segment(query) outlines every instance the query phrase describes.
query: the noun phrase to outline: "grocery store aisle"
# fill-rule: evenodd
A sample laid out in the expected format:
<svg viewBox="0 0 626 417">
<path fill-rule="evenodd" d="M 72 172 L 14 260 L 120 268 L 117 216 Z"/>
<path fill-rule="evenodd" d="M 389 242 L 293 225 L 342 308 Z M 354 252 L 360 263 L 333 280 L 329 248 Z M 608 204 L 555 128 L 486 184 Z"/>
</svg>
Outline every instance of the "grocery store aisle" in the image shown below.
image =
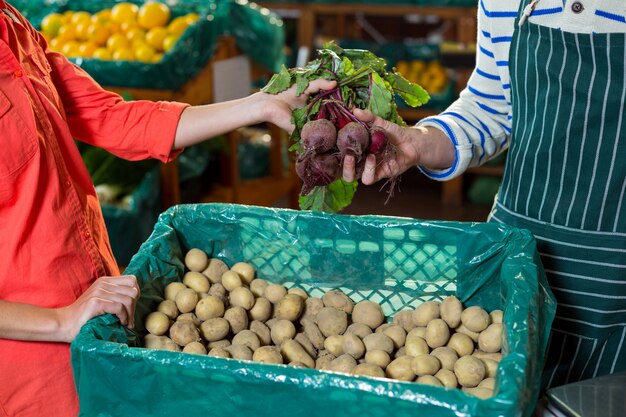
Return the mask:
<svg viewBox="0 0 626 417">
<path fill-rule="evenodd" d="M 441 202 L 441 183 L 429 179 L 415 169 L 408 171 L 402 176 L 397 190 L 394 196 L 385 204 L 387 196 L 385 191 L 379 191 L 381 185 L 365 186 L 360 184 L 352 204 L 342 213 L 347 214 L 372 214 L 409 217 L 428 220 L 476 221 L 481 222 L 485 221 L 490 209 L 490 205 L 478 205 L 465 201 L 461 207 L 454 207 L 444 206 Z"/>
</svg>

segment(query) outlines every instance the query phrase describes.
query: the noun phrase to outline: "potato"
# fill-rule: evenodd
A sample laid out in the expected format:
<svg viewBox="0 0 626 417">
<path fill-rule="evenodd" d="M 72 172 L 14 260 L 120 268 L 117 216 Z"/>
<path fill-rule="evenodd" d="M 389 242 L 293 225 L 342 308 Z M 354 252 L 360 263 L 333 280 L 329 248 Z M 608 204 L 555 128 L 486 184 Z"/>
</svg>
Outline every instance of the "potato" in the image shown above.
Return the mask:
<svg viewBox="0 0 626 417">
<path fill-rule="evenodd" d="M 497 373 L 498 364 L 495 360 L 486 358 L 481 358 L 485 366 L 486 370 L 486 378 L 495 378 Z"/>
<path fill-rule="evenodd" d="M 237 306 L 233 306 L 226 310 L 224 314 L 224 318 L 228 321 L 231 330 L 233 334 L 237 334 L 237 333 L 248 328 L 249 321 L 248 316 L 246 310 L 241 307 Z"/>
<path fill-rule="evenodd" d="M 207 348 L 210 350 L 214 348 L 225 348 L 231 345 L 232 343 L 227 339 L 223 339 L 215 341 L 211 341 L 207 343 Z"/>
<path fill-rule="evenodd" d="M 348 327 L 345 332 L 345 334 L 353 334 L 362 339 L 366 336 L 370 334 L 372 334 L 372 329 L 366 325 L 361 323 L 353 323 L 348 326 Z"/>
<path fill-rule="evenodd" d="M 336 372 L 351 373 L 357 365 L 356 360 L 352 356 L 347 354 L 344 354 L 339 356 L 335 359 L 330 362 L 329 366 L 329 370 Z"/>
<path fill-rule="evenodd" d="M 448 342 L 447 347 L 451 348 L 457 353 L 459 357 L 464 356 L 471 354 L 474 350 L 474 344 L 471 338 L 465 334 L 461 333 L 453 333 Z"/>
<path fill-rule="evenodd" d="M 231 357 L 234 359 L 251 361 L 253 354 L 252 350 L 248 346 L 244 345 L 234 344 L 223 349 L 230 353 Z"/>
<path fill-rule="evenodd" d="M 262 322 L 258 320 L 253 320 L 249 326 L 250 330 L 256 334 L 260 341 L 262 346 L 270 345 L 272 341 L 271 339 L 271 335 L 269 327 Z"/>
<path fill-rule="evenodd" d="M 223 273 L 221 283 L 227 291 L 232 292 L 235 288 L 242 287 L 243 284 L 240 276 L 235 272 L 230 270 Z"/>
<path fill-rule="evenodd" d="M 403 356 L 393 360 L 387 367 L 385 371 L 386 375 L 390 378 L 395 379 L 402 381 L 413 381 L 416 376 L 412 369 L 413 356 Z"/>
<path fill-rule="evenodd" d="M 198 301 L 195 309 L 195 313 L 199 320 L 204 321 L 212 318 L 223 317 L 225 311 L 225 307 L 223 302 L 218 298 L 214 296 L 208 296 Z"/>
<path fill-rule="evenodd" d="M 361 339 L 356 336 L 357 335 L 351 334 L 347 334 L 343 336 L 343 349 L 342 347 L 343 352 L 350 355 L 356 359 L 359 359 L 364 356 L 365 352 L 365 346 Z"/>
<path fill-rule="evenodd" d="M 313 345 L 304 333 L 299 333 L 295 336 L 294 340 L 298 342 L 306 351 L 313 359 L 315 359 L 317 354 L 317 351 Z"/>
<path fill-rule="evenodd" d="M 165 314 L 157 311 L 158 312 L 153 312 L 148 315 L 145 320 L 145 327 L 151 335 L 152 334 L 158 336 L 164 335 L 170 327 L 170 321 L 169 317 Z"/>
<path fill-rule="evenodd" d="M 197 341 L 195 341 L 188 343 L 182 350 L 182 352 L 186 353 L 202 355 L 206 355 L 207 351 L 205 347 L 201 342 Z"/>
<path fill-rule="evenodd" d="M 161 350 L 177 352 L 180 352 L 181 350 L 180 346 L 170 339 L 169 337 L 165 336 L 159 336 L 161 337 L 160 342 L 156 349 Z"/>
<path fill-rule="evenodd" d="M 407 355 L 406 354 L 406 350 L 405 346 L 403 346 L 394 353 L 394 359 L 399 357 Z"/>
<path fill-rule="evenodd" d="M 323 303 L 325 307 L 330 307 L 335 308 L 349 314 L 353 312 L 354 302 L 346 295 L 342 291 L 338 290 L 332 290 L 325 293 L 322 298 Z"/>
<path fill-rule="evenodd" d="M 241 281 L 248 286 L 253 280 L 255 276 L 256 271 L 254 267 L 250 264 L 245 262 L 239 262 L 234 264 L 230 270 L 237 273 L 241 277 Z"/>
<path fill-rule="evenodd" d="M 475 349 L 472 355 L 480 359 L 490 359 L 498 363 L 500 362 L 502 358 L 502 354 L 500 353 L 488 353 L 483 351 L 479 349 Z"/>
<path fill-rule="evenodd" d="M 206 341 L 211 342 L 218 341 L 224 339 L 228 335 L 230 328 L 229 322 L 223 318 L 215 318 L 204 321 L 200 326 L 200 331 L 203 337 Z"/>
<path fill-rule="evenodd" d="M 385 329 L 382 333 L 387 336 L 393 341 L 395 350 L 401 347 L 405 345 L 406 338 L 407 334 L 403 327 L 396 325 L 392 324 Z"/>
<path fill-rule="evenodd" d="M 271 317 L 272 313 L 272 305 L 266 298 L 260 297 L 255 299 L 254 305 L 248 312 L 250 319 L 255 320 L 262 322 L 266 321 Z"/>
<path fill-rule="evenodd" d="M 175 302 L 171 300 L 167 299 L 161 302 L 157 308 L 157 311 L 164 313 L 168 318 L 173 320 L 174 319 L 179 315 L 179 312 Z"/>
<path fill-rule="evenodd" d="M 452 371 L 454 370 L 454 363 L 458 360 L 459 356 L 455 350 L 449 347 L 439 347 L 435 349 L 429 354 L 436 357 L 440 361 L 442 369 L 446 369 Z"/>
<path fill-rule="evenodd" d="M 487 388 L 478 387 L 474 388 L 467 387 L 463 387 L 463 391 L 467 393 L 482 399 L 488 399 L 492 397 L 493 395 L 493 390 L 491 390 Z"/>
<path fill-rule="evenodd" d="M 500 351 L 502 346 L 502 323 L 495 323 L 490 325 L 484 330 L 479 334 L 478 341 L 478 345 L 481 350 L 488 353 L 495 353 Z"/>
<path fill-rule="evenodd" d="M 215 357 L 227 358 L 231 358 L 231 356 L 229 352 L 224 349 L 226 348 L 218 347 L 214 347 L 209 351 L 208 356 Z"/>
<path fill-rule="evenodd" d="M 228 266 L 224 262 L 219 259 L 215 258 L 211 258 L 208 262 L 207 266 L 202 272 L 210 281 L 212 284 L 221 283 L 221 280 L 223 273 L 229 270 Z"/>
<path fill-rule="evenodd" d="M 337 358 L 336 357 L 330 353 L 322 353 L 324 354 L 320 354 L 316 360 L 316 363 L 315 368 L 319 370 L 330 370 L 330 365 L 333 360 Z"/>
<path fill-rule="evenodd" d="M 232 342 L 233 345 L 244 345 L 249 347 L 253 351 L 261 347 L 261 343 L 256 333 L 251 330 L 246 329 L 238 333 L 233 337 Z"/>
<path fill-rule="evenodd" d="M 190 271 L 186 273 L 183 277 L 183 283 L 188 287 L 199 293 L 207 293 L 210 287 L 210 283 L 207 277 L 202 274 L 203 273 Z"/>
<path fill-rule="evenodd" d="M 467 335 L 473 342 L 477 343 L 479 334 L 480 333 L 474 332 L 468 329 L 462 324 L 455 329 L 455 333 L 459 333 Z"/>
<path fill-rule="evenodd" d="M 185 266 L 191 271 L 199 272 L 204 270 L 207 267 L 209 259 L 207 255 L 203 250 L 196 248 L 191 248 L 186 254 L 184 260 Z"/>
<path fill-rule="evenodd" d="M 409 331 L 407 335 L 407 339 L 416 336 L 423 338 L 425 341 L 427 327 L 423 327 L 419 326 L 421 327 L 415 327 L 410 331 Z"/>
<path fill-rule="evenodd" d="M 454 372 L 460 385 L 464 387 L 476 387 L 484 378 L 486 371 L 484 364 L 481 360 L 473 356 L 463 356 L 455 363 Z"/>
<path fill-rule="evenodd" d="M 301 322 L 304 333 L 311 342 L 316 349 L 320 350 L 324 348 L 324 336 L 318 327 L 312 319 L 302 319 Z"/>
<path fill-rule="evenodd" d="M 488 313 L 482 308 L 478 306 L 472 306 L 464 310 L 461 315 L 461 323 L 470 331 L 479 333 L 486 329 L 490 323 L 490 318 Z"/>
<path fill-rule="evenodd" d="M 365 347 L 367 352 L 374 350 L 382 350 L 386 352 L 390 355 L 394 352 L 394 345 L 392 339 L 387 336 L 383 334 L 377 333 L 373 333 L 366 336 L 363 340 Z"/>
<path fill-rule="evenodd" d="M 165 341 L 168 338 L 165 336 L 160 336 L 148 333 L 144 338 L 143 341 L 143 347 L 150 349 L 160 349 L 163 345 Z"/>
<path fill-rule="evenodd" d="M 288 366 L 295 367 L 306 368 L 306 366 L 302 363 L 298 361 L 293 361 L 288 363 Z"/>
<path fill-rule="evenodd" d="M 503 320 L 503 311 L 501 310 L 495 310 L 489 313 L 491 323 L 499 323 L 501 324 Z"/>
<path fill-rule="evenodd" d="M 193 289 L 189 288 L 185 288 L 178 292 L 175 300 L 178 310 L 182 313 L 188 313 L 194 311 L 199 298 L 197 293 Z"/>
<path fill-rule="evenodd" d="M 413 357 L 417 356 L 421 354 L 428 354 L 430 351 L 429 347 L 425 339 L 417 336 L 407 338 L 405 345 L 405 354 Z"/>
<path fill-rule="evenodd" d="M 352 318 L 353 322 L 365 324 L 372 329 L 375 329 L 384 322 L 384 316 L 380 305 L 372 301 L 365 300 L 356 304 L 352 312 Z"/>
<path fill-rule="evenodd" d="M 253 361 L 264 363 L 277 364 L 283 364 L 283 358 L 278 347 L 274 346 L 263 346 L 254 351 L 252 358 Z"/>
<path fill-rule="evenodd" d="M 435 386 L 443 386 L 442 382 L 437 378 L 435 376 L 429 375 L 421 375 L 423 376 L 419 376 L 416 380 L 416 383 L 421 384 Z"/>
<path fill-rule="evenodd" d="M 276 317 L 279 319 L 285 319 L 293 322 L 297 320 L 301 315 L 304 309 L 304 299 L 298 295 L 294 294 L 287 294 L 276 304 Z"/>
<path fill-rule="evenodd" d="M 312 297 L 305 299 L 305 303 L 304 307 L 303 318 L 309 318 L 314 319 L 317 314 L 324 306 L 322 300 L 319 298 L 315 298 Z"/>
<path fill-rule="evenodd" d="M 271 330 L 278 320 L 277 318 L 272 318 L 268 320 L 265 323 L 268 327 Z"/>
<path fill-rule="evenodd" d="M 360 375 L 373 377 L 384 378 L 385 374 L 384 370 L 380 367 L 376 365 L 367 363 L 362 363 L 353 368 L 352 373 L 355 375 Z"/>
<path fill-rule="evenodd" d="M 347 328 L 348 325 L 347 320 L 347 314 L 343 311 L 330 307 L 325 307 L 320 310 L 316 316 L 316 323 L 324 336 L 328 337 L 332 335 L 343 334 Z"/>
<path fill-rule="evenodd" d="M 297 287 L 293 287 L 289 289 L 288 289 L 287 293 L 290 294 L 294 294 L 299 296 L 304 300 L 308 299 L 309 297 L 307 293 L 304 289 Z"/>
<path fill-rule="evenodd" d="M 286 340 L 294 338 L 296 334 L 296 330 L 294 325 L 291 321 L 287 320 L 277 320 L 275 324 L 271 328 L 271 336 L 272 340 L 275 345 L 281 345 Z"/>
<path fill-rule="evenodd" d="M 403 310 L 398 312 L 397 312 L 393 318 L 393 323 L 403 327 L 406 332 L 410 332 L 415 326 L 413 323 L 413 317 L 412 319 L 413 312 L 410 310 Z"/>
<path fill-rule="evenodd" d="M 280 349 L 281 353 L 286 360 L 290 362 L 299 362 L 303 364 L 309 368 L 315 368 L 315 362 L 309 355 L 306 351 L 299 343 L 292 339 L 285 339 L 281 345 Z"/>
<path fill-rule="evenodd" d="M 343 346 L 344 336 L 342 335 L 332 335 L 324 340 L 324 349 L 331 353 L 337 357 L 344 354 Z"/>
<path fill-rule="evenodd" d="M 382 323 L 382 324 L 375 328 L 374 331 L 376 333 L 382 333 L 388 328 L 394 325 L 392 324 L 394 323 Z"/>
<path fill-rule="evenodd" d="M 443 346 L 447 343 L 450 337 L 450 333 L 449 328 L 447 324 L 444 320 L 440 319 L 432 319 L 428 324 L 426 330 L 425 339 L 427 343 L 431 348 L 435 348 Z"/>
<path fill-rule="evenodd" d="M 253 280 L 249 283 L 249 288 L 253 294 L 257 297 L 262 297 L 265 289 L 268 285 L 268 282 L 262 279 L 257 278 Z"/>
<path fill-rule="evenodd" d="M 267 298 L 270 302 L 274 304 L 279 302 L 287 293 L 286 288 L 282 285 L 273 283 L 268 285 L 265 289 L 263 294 L 265 298 Z"/>
<path fill-rule="evenodd" d="M 418 306 L 413 313 L 412 316 L 414 326 L 419 327 L 425 327 L 430 321 L 434 319 L 439 318 L 440 314 L 439 307 L 439 303 L 435 301 L 427 301 Z"/>
<path fill-rule="evenodd" d="M 176 321 L 189 321 L 193 323 L 198 327 L 199 327 L 202 322 L 203 321 L 199 320 L 195 313 L 183 313 L 185 314 L 180 314 L 176 319 Z"/>
<path fill-rule="evenodd" d="M 208 292 L 208 295 L 213 296 L 218 298 L 226 305 L 228 301 L 227 292 L 226 290 L 221 283 L 214 283 L 210 288 Z"/>
<path fill-rule="evenodd" d="M 255 304 L 255 297 L 249 289 L 245 287 L 236 287 L 230 292 L 229 299 L 231 306 L 236 306 L 241 307 L 246 310 L 251 310 Z"/>
<path fill-rule="evenodd" d="M 414 358 L 411 365 L 412 367 L 412 371 L 418 376 L 429 375 L 433 375 L 441 369 L 441 364 L 439 360 L 434 356 L 427 354 L 422 354 L 415 357 Z"/>
<path fill-rule="evenodd" d="M 495 378 L 491 377 L 488 377 L 479 383 L 478 387 L 481 388 L 485 388 L 490 389 L 493 391 L 495 388 Z"/>
<path fill-rule="evenodd" d="M 173 282 L 171 283 L 170 283 L 165 287 L 164 292 L 165 299 L 175 301 L 177 293 L 180 291 L 187 288 L 186 285 L 181 282 Z"/>
<path fill-rule="evenodd" d="M 450 328 L 457 328 L 461 321 L 461 314 L 463 310 L 463 306 L 458 298 L 454 296 L 448 296 L 441 302 L 439 310 L 441 319 L 442 319 L 447 323 Z"/>
<path fill-rule="evenodd" d="M 378 366 L 384 370 L 388 365 L 391 361 L 390 355 L 386 352 L 382 350 L 372 350 L 365 353 L 365 362 L 371 364 Z"/>
<path fill-rule="evenodd" d="M 458 382 L 456 376 L 452 370 L 446 369 L 440 369 L 434 376 L 441 382 L 444 387 L 451 388 L 457 388 Z"/>
<path fill-rule="evenodd" d="M 175 321 L 170 328 L 169 333 L 170 337 L 174 342 L 180 346 L 185 346 L 190 343 L 196 341 L 200 341 L 200 335 L 197 328 L 195 324 L 189 321 Z"/>
</svg>

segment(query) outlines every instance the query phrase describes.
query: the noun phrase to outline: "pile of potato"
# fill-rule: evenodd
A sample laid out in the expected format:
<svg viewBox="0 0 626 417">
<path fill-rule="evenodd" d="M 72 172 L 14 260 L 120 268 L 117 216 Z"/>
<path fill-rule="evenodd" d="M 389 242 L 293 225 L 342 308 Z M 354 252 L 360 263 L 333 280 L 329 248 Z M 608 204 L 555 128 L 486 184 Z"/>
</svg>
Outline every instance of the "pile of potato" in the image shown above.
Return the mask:
<svg viewBox="0 0 626 417">
<path fill-rule="evenodd" d="M 221 260 L 209 257 L 202 250 L 194 248 L 188 251 L 185 257 L 186 272 L 182 282 L 172 282 L 166 286 L 163 300 L 155 311 L 146 316 L 145 326 L 149 333 L 143 340 L 146 348 L 167 350 L 275 364 L 285 364 L 310 368 L 462 389 L 481 398 L 487 398 L 493 395 L 496 370 L 501 359 L 502 311 L 487 312 L 479 306 L 464 308 L 456 297 L 450 296 L 441 301 L 425 301 L 416 310 L 401 310 L 387 323 L 380 305 L 372 301 L 354 302 L 340 290 L 327 291 L 322 298 L 309 297 L 301 288 L 289 288 L 255 277 L 255 268 L 246 262 L 238 262 L 230 268 Z"/>
</svg>

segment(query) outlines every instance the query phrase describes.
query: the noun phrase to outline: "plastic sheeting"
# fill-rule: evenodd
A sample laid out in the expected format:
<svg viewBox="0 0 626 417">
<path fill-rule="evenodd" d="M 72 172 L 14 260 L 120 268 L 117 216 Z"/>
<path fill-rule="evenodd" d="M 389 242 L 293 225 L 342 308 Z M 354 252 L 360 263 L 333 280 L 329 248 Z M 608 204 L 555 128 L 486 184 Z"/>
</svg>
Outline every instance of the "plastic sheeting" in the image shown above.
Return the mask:
<svg viewBox="0 0 626 417">
<path fill-rule="evenodd" d="M 497 224 L 417 221 L 412 219 L 375 216 L 350 216 L 223 204 L 175 206 L 162 214 L 152 234 L 133 258 L 126 272 L 137 276 L 143 293 L 137 304 L 134 330 L 125 329 L 111 314 L 89 320 L 70 347 L 81 416 L 204 416 L 208 415 L 301 416 L 319 415 L 346 416 L 530 416 L 538 393 L 542 362 L 556 305 L 538 258 L 534 239 L 529 232 Z M 299 286 L 315 297 L 332 288 L 341 288 L 356 302 L 366 298 L 379 302 L 388 316 L 404 308 L 413 308 L 424 301 L 456 294 L 465 305 L 480 305 L 489 310 L 504 308 L 503 350 L 506 354 L 498 369 L 495 397 L 484 401 L 458 390 L 331 372 L 137 348 L 144 333 L 143 318 L 156 308 L 168 283 L 182 280 L 184 253 L 195 246 L 231 265 L 244 260 L 257 267 L 257 276 L 292 287 Z"/>
</svg>

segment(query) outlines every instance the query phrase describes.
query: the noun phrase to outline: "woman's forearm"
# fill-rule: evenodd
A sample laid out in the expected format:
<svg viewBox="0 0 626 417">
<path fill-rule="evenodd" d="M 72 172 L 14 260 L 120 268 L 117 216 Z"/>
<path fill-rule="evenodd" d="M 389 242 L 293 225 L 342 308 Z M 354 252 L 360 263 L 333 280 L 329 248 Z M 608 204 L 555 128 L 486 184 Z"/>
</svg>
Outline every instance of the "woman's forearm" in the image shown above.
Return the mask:
<svg viewBox="0 0 626 417">
<path fill-rule="evenodd" d="M 65 335 L 62 329 L 61 320 L 55 309 L 46 308 L 20 303 L 9 302 L 0 300 L 0 338 L 9 339 L 31 341 L 45 341 L 58 342 L 65 341 Z"/>
</svg>

